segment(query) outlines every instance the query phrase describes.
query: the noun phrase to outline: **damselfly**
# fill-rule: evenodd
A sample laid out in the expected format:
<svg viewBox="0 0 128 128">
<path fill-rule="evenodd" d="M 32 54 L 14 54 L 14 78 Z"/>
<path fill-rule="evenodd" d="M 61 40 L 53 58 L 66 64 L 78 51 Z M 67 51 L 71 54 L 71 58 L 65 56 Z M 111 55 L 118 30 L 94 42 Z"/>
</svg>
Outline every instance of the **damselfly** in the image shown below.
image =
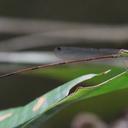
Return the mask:
<svg viewBox="0 0 128 128">
<path fill-rule="evenodd" d="M 94 48 L 85 48 L 69 47 L 59 47 L 54 50 L 57 57 L 58 56 L 60 58 L 61 58 L 65 60 L 78 59 L 82 59 L 95 57 L 99 57 L 103 56 L 112 55 L 116 57 L 128 57 L 128 50 L 120 49 L 114 49 L 104 48 L 100 49 L 96 48 L 98 49 Z"/>
<path fill-rule="evenodd" d="M 55 49 L 55 54 L 60 57 L 64 58 L 64 61 L 62 61 L 54 63 L 40 65 L 28 68 L 21 69 L 13 72 L 1 75 L 0 78 L 10 76 L 15 75 L 19 73 L 25 72 L 38 69 L 43 68 L 52 67 L 54 66 L 68 64 L 73 63 L 84 62 L 88 62 L 98 60 L 108 59 L 124 57 L 128 57 L 128 50 L 122 49 L 103 49 L 87 48 L 82 48 L 66 47 L 60 47 Z"/>
</svg>

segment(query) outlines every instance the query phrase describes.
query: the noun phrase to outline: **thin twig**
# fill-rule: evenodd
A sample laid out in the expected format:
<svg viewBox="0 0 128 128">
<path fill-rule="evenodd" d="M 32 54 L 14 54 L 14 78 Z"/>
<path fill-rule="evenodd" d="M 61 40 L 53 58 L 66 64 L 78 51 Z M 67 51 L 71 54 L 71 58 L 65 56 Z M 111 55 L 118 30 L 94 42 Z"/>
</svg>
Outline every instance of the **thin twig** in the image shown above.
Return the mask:
<svg viewBox="0 0 128 128">
<path fill-rule="evenodd" d="M 113 54 L 115 55 L 109 55 L 96 57 L 88 58 L 84 59 L 72 60 L 60 62 L 53 63 L 49 64 L 36 66 L 28 68 L 21 69 L 13 72 L 1 75 L 0 74 L 0 78 L 11 76 L 21 73 L 30 71 L 42 68 L 53 67 L 54 66 L 68 64 L 74 63 L 87 62 L 97 60 L 108 59 L 121 57 L 117 54 Z"/>
</svg>

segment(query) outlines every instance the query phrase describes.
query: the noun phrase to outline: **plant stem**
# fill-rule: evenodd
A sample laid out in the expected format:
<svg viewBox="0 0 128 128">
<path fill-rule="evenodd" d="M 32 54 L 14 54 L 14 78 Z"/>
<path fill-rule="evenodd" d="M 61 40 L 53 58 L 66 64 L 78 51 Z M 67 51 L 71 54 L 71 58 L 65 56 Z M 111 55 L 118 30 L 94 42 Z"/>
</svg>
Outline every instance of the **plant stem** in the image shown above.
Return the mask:
<svg viewBox="0 0 128 128">
<path fill-rule="evenodd" d="M 118 58 L 120 56 L 117 54 L 113 54 L 115 55 L 110 55 L 95 57 L 83 59 L 71 60 L 59 62 L 49 64 L 34 66 L 29 68 L 25 68 L 12 72 L 6 74 L 0 75 L 0 78 L 11 76 L 21 73 L 30 71 L 42 68 L 46 68 L 55 66 L 60 65 L 69 64 L 73 63 L 88 62 L 96 60 L 110 59 L 114 58 Z"/>
</svg>

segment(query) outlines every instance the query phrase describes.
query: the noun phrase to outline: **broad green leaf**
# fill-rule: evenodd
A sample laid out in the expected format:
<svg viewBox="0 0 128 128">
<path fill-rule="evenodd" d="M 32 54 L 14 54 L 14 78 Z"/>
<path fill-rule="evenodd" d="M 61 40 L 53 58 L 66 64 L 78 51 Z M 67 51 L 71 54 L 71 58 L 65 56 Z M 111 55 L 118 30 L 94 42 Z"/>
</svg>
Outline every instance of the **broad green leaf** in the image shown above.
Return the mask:
<svg viewBox="0 0 128 128">
<path fill-rule="evenodd" d="M 37 99 L 25 106 L 17 108 L 7 110 L 3 111 L 0 112 L 0 128 L 12 128 L 17 127 L 32 119 L 33 118 L 37 117 L 38 115 L 42 114 L 54 106 L 56 106 L 56 104 L 67 96 L 71 88 L 80 83 L 86 80 L 88 80 L 94 77 L 100 75 L 98 74 L 87 74 L 89 75 L 84 75 L 73 80 L 64 84 L 65 85 L 60 86 L 53 90 L 49 92 Z"/>
<path fill-rule="evenodd" d="M 81 82 L 90 80 L 93 78 L 99 77 L 102 78 L 107 72 L 102 73 L 98 74 L 92 74 L 84 75 L 66 83 L 49 92 L 42 96 L 25 106 L 17 108 L 15 108 L 3 111 L 0 112 L 0 128 L 15 128 L 13 127 L 22 128 L 39 128 L 46 127 L 44 128 L 55 127 L 69 127 L 68 124 L 69 121 L 75 113 L 77 113 L 81 111 L 88 111 L 93 112 L 99 115 L 103 118 L 106 119 L 110 118 L 111 119 L 114 117 L 113 114 L 116 115 L 117 112 L 125 107 L 127 107 L 128 103 L 127 99 L 128 93 L 128 77 L 127 71 L 124 72 L 114 77 L 109 79 L 106 81 L 91 87 L 79 88 L 81 89 L 77 90 L 69 95 L 69 91 L 76 85 L 81 83 Z M 64 122 L 64 125 L 62 125 L 62 122 Z M 117 101 L 118 98 L 118 103 Z M 116 101 L 115 103 L 113 102 Z"/>
<path fill-rule="evenodd" d="M 57 103 L 59 104 L 50 109 L 45 113 L 44 113 L 39 116 L 34 118 L 29 122 L 27 122 L 24 126 L 23 124 L 23 128 L 36 128 L 36 127 L 40 128 L 45 127 L 45 128 L 54 127 L 60 127 L 64 128 L 65 127 L 69 127 L 69 124 L 68 124 L 75 113 L 77 113 L 81 111 L 86 111 L 95 113 L 101 117 L 105 119 L 110 121 L 112 119 L 120 112 L 124 109 L 128 107 L 128 99 L 127 101 L 128 93 L 128 75 L 127 71 L 126 71 L 98 85 L 91 87 L 84 88 L 80 89 L 69 96 Z M 64 122 L 64 125 L 61 124 Z"/>
</svg>

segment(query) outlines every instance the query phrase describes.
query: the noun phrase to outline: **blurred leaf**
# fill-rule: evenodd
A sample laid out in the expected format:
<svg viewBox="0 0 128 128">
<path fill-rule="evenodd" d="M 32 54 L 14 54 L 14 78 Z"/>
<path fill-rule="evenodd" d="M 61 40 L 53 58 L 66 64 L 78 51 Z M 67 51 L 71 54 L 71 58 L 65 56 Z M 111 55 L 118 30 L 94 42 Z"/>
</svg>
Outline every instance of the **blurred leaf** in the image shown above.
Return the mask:
<svg viewBox="0 0 128 128">
<path fill-rule="evenodd" d="M 0 122 L 1 120 L 0 128 L 11 128 L 16 127 L 21 124 L 22 124 L 36 116 L 42 113 L 43 113 L 51 107 L 54 106 L 61 100 L 68 95 L 69 91 L 72 87 L 85 80 L 91 79 L 92 78 L 96 76 L 96 74 L 91 74 L 87 75 L 84 75 L 73 80 L 53 90 L 39 98 L 29 104 L 24 107 L 16 108 L 4 111 L 3 110 L 0 114 Z"/>
<path fill-rule="evenodd" d="M 102 76 L 107 73 L 93 74 L 84 75 L 64 84 L 64 85 L 60 86 L 57 88 L 47 93 L 34 101 L 23 107 L 16 108 L 3 111 L 0 114 L 0 122 L 1 120 L 0 128 L 14 128 L 12 127 L 27 128 L 56 127 L 66 127 L 64 126 L 69 125 L 69 121 L 74 113 L 79 112 L 82 110 L 86 111 L 90 111 L 99 114 L 101 117 L 106 118 L 111 117 L 113 113 L 117 113 L 117 110 L 122 109 L 127 106 L 128 100 L 127 102 L 128 88 L 128 82 L 127 71 L 124 72 L 98 85 L 93 86 L 91 87 L 81 88 L 77 90 L 69 95 L 68 95 L 70 90 L 75 86 L 86 80 L 86 81 L 93 78 L 98 77 L 102 79 Z M 115 103 L 116 102 L 112 102 L 112 100 L 116 100 L 117 98 L 119 101 Z M 65 125 L 63 126 L 62 125 L 63 120 Z M 106 108 L 109 106 L 109 109 Z"/>
<path fill-rule="evenodd" d="M 49 127 L 69 127 L 69 123 L 75 114 L 82 111 L 86 111 L 95 113 L 101 117 L 109 121 L 113 119 L 115 117 L 124 109 L 128 107 L 128 99 L 127 101 L 128 93 L 128 82 L 127 71 L 126 71 L 98 85 L 91 87 L 79 89 L 78 91 L 67 97 L 60 102 L 58 104 L 56 107 L 54 107 L 48 111 L 44 114 L 43 114 L 31 121 L 27 124 L 26 123 L 25 128 L 34 128 L 37 126 L 40 128 L 43 126 L 46 128 Z M 61 124 L 64 122 L 64 125 Z M 48 120 L 46 119 L 51 118 Z"/>
<path fill-rule="evenodd" d="M 109 66 L 110 65 L 96 64 L 84 64 L 80 65 L 80 64 L 78 65 L 72 65 L 57 67 L 45 69 L 35 71 L 30 75 L 35 75 L 39 76 L 37 75 L 44 77 L 52 78 L 61 81 L 59 80 L 64 81 L 68 81 L 72 79 L 76 79 L 74 78 L 81 76 L 79 75 L 83 75 L 93 73 L 100 73 L 105 71 L 111 69 L 111 72 L 108 74 L 99 79 L 97 79 L 97 78 L 92 81 L 92 79 L 89 83 L 95 84 L 106 80 L 113 77 L 118 74 L 124 71 L 124 69 L 119 67 Z"/>
</svg>

